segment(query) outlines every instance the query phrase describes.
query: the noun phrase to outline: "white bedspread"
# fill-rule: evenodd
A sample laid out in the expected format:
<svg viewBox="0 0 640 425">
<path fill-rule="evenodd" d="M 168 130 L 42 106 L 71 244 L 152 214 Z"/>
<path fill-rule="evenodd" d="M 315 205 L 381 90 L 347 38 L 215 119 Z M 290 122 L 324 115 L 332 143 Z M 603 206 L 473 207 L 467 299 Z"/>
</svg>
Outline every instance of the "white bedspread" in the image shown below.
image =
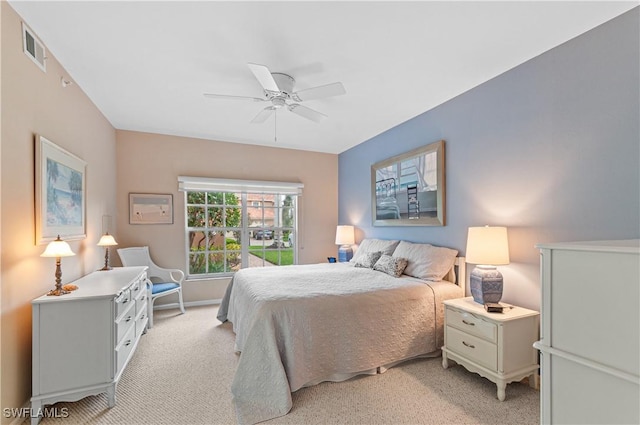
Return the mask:
<svg viewBox="0 0 640 425">
<path fill-rule="evenodd" d="M 232 386 L 238 422 L 244 424 L 252 424 L 284 415 L 292 408 L 291 392 L 308 385 L 328 380 L 340 380 L 341 376 L 359 373 L 438 350 L 443 344 L 443 300 L 463 296 L 462 289 L 450 282 L 427 282 L 408 277 L 395 278 L 380 272 L 339 263 L 246 269 L 238 271 L 228 288 L 219 311 L 218 319 L 232 322 L 236 337 L 235 350 L 242 352 Z"/>
</svg>

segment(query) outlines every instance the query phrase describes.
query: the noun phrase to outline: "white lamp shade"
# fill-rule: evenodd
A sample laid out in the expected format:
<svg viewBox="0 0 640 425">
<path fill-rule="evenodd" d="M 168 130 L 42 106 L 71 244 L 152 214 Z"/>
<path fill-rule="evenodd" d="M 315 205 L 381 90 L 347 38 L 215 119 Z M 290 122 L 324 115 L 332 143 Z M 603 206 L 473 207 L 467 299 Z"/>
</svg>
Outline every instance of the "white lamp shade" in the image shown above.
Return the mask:
<svg viewBox="0 0 640 425">
<path fill-rule="evenodd" d="M 44 257 L 59 257 L 74 256 L 75 254 L 71 249 L 68 243 L 61 240 L 58 235 L 58 238 L 48 244 L 44 252 L 39 256 Z"/>
<path fill-rule="evenodd" d="M 507 227 L 489 226 L 483 227 L 469 227 L 466 250 L 466 262 L 473 264 L 486 265 L 506 265 L 510 263 L 509 255 L 507 231 Z"/>
<path fill-rule="evenodd" d="M 112 235 L 105 233 L 100 239 L 97 245 L 100 246 L 113 246 L 117 245 L 117 243 Z"/>
<path fill-rule="evenodd" d="M 335 244 L 340 245 L 351 245 L 355 243 L 354 231 L 354 227 L 350 225 L 337 225 Z"/>
</svg>

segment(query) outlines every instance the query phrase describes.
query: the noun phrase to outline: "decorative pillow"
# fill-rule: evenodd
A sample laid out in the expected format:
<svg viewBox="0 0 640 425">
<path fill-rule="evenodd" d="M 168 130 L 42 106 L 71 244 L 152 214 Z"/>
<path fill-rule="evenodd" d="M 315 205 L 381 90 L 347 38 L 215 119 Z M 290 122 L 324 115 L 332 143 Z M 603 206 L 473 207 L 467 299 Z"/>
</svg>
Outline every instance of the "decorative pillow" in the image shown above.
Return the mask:
<svg viewBox="0 0 640 425">
<path fill-rule="evenodd" d="M 374 265 L 373 269 L 379 271 L 380 271 L 392 276 L 397 277 L 401 276 L 406 267 L 408 262 L 407 259 L 398 257 L 393 257 L 389 255 L 383 254 L 380 258 Z"/>
<path fill-rule="evenodd" d="M 372 268 L 382 255 L 382 252 L 379 251 L 375 252 L 371 252 L 363 254 L 354 264 L 355 267 Z"/>
<path fill-rule="evenodd" d="M 359 244 L 359 246 L 350 262 L 355 263 L 360 261 L 362 256 L 367 253 L 374 252 L 382 252 L 382 254 L 391 255 L 400 241 L 398 240 L 365 239 Z"/>
<path fill-rule="evenodd" d="M 457 250 L 425 244 L 401 241 L 398 245 L 393 254 L 394 257 L 407 258 L 408 264 L 403 273 L 421 279 L 433 281 L 440 281 L 453 266 L 458 252 Z"/>
</svg>

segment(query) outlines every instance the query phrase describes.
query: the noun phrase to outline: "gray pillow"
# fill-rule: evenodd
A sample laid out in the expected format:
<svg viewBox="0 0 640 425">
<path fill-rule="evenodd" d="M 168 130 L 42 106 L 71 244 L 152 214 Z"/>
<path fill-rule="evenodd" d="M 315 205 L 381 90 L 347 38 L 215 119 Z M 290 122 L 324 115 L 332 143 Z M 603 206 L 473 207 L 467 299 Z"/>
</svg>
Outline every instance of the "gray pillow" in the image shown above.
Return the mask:
<svg viewBox="0 0 640 425">
<path fill-rule="evenodd" d="M 375 270 L 383 272 L 391 276 L 400 277 L 405 269 L 408 263 L 407 259 L 402 258 L 398 257 L 393 257 L 389 255 L 383 254 L 380 258 L 375 264 L 373 268 Z"/>
<path fill-rule="evenodd" d="M 360 256 L 358 260 L 354 264 L 355 267 L 368 268 L 372 268 L 382 255 L 382 252 L 379 251 L 366 253 L 364 255 Z"/>
</svg>

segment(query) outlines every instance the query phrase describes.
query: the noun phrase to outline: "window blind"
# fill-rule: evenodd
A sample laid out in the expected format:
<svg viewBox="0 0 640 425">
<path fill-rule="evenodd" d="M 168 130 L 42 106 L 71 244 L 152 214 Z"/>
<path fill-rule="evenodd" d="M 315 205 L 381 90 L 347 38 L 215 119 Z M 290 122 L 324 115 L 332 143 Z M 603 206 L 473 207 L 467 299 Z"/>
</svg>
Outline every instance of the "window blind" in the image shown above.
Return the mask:
<svg viewBox="0 0 640 425">
<path fill-rule="evenodd" d="M 277 194 L 301 196 L 304 183 L 293 182 L 255 181 L 248 180 L 228 179 L 210 178 L 200 177 L 178 176 L 178 187 L 180 191 L 197 191 L 220 192 L 261 193 L 259 194 Z"/>
</svg>

